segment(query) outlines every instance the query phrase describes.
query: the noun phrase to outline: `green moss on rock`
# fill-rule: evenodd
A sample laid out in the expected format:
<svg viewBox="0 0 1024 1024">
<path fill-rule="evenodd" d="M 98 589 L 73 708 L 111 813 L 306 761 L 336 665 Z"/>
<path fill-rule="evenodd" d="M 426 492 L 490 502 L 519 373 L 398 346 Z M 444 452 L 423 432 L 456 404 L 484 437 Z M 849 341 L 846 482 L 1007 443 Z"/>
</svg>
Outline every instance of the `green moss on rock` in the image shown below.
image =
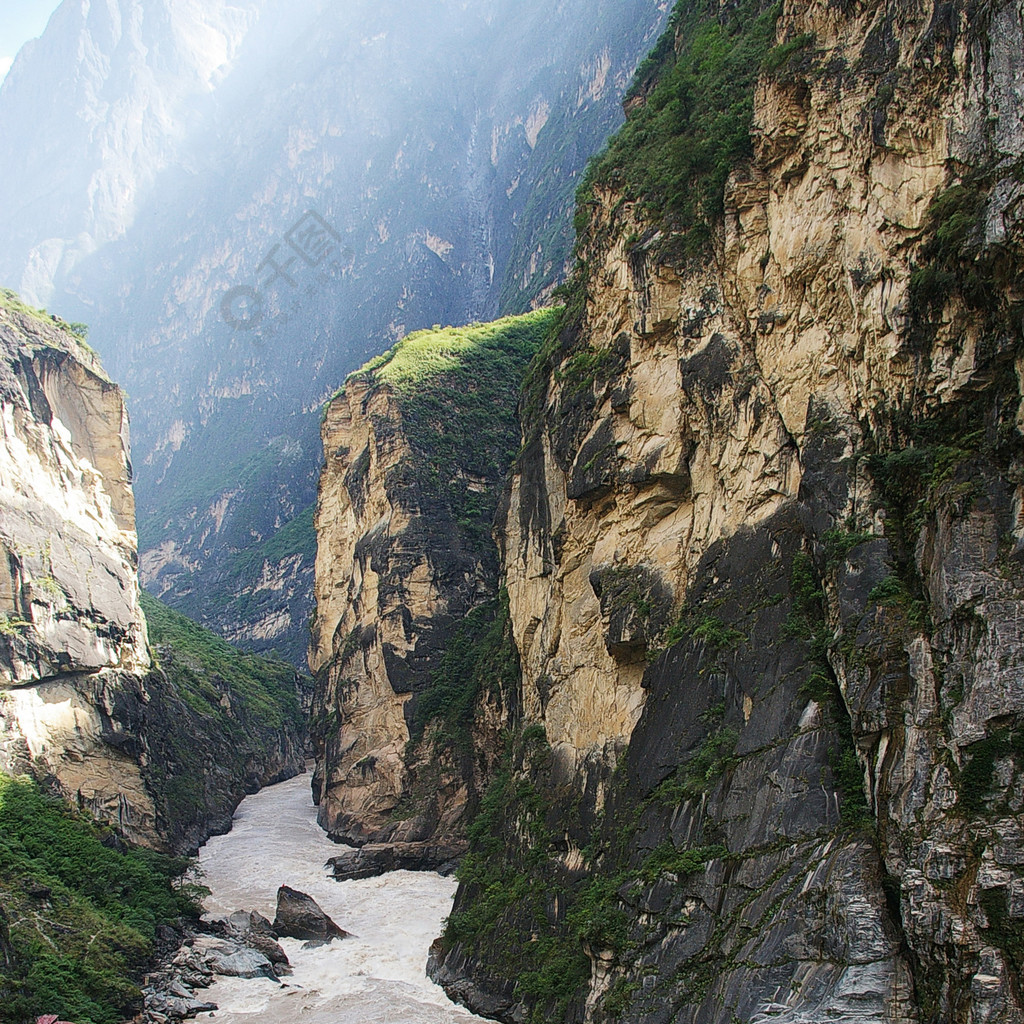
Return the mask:
<svg viewBox="0 0 1024 1024">
<path fill-rule="evenodd" d="M 625 199 L 640 201 L 649 216 L 675 231 L 673 242 L 685 258 L 698 255 L 710 241 L 712 227 L 722 214 L 725 182 L 732 168 L 752 155 L 751 130 L 754 106 L 754 89 L 758 75 L 770 56 L 774 66 L 784 66 L 810 42 L 799 38 L 788 48 L 772 48 L 780 6 L 757 0 L 742 0 L 726 7 L 702 0 L 696 3 L 678 3 L 671 20 L 672 46 L 663 39 L 652 56 L 653 63 L 640 69 L 657 80 L 643 104 L 635 108 L 622 129 L 589 168 L 579 194 L 580 209 L 585 210 L 594 186 L 611 187 Z"/>
<path fill-rule="evenodd" d="M 508 317 L 492 323 L 415 332 L 350 376 L 349 381 L 390 388 L 395 397 L 414 458 L 397 469 L 391 484 L 418 488 L 423 508 L 449 508 L 459 535 L 471 549 L 490 545 L 490 532 L 498 496 L 498 484 L 503 480 L 518 446 L 520 430 L 515 408 L 526 369 L 559 314 L 556 309 L 543 309 L 516 317 Z"/>
</svg>

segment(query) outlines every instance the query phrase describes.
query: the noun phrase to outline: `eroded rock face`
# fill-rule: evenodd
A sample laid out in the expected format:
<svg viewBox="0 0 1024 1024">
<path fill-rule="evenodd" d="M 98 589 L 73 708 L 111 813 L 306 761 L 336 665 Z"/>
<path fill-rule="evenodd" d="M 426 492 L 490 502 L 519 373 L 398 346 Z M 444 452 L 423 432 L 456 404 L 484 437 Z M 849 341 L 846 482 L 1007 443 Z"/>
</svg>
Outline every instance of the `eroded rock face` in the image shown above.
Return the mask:
<svg viewBox="0 0 1024 1024">
<path fill-rule="evenodd" d="M 387 667 L 429 639 L 435 615 L 445 612 L 427 553 L 401 543 L 415 513 L 406 501 L 393 499 L 386 485 L 389 471 L 394 472 L 411 454 L 401 435 L 398 409 L 389 392 L 351 384 L 329 405 L 322 430 L 328 464 L 322 475 L 318 511 L 317 633 L 310 663 L 315 675 L 326 672 L 329 680 L 318 701 L 332 711 L 323 734 L 323 759 L 319 759 L 313 794 L 320 804 L 319 822 L 331 832 L 359 842 L 382 827 L 403 791 L 405 769 L 402 754 L 410 733 L 402 709 L 413 693 L 409 670 L 393 681 Z"/>
<path fill-rule="evenodd" d="M 797 40 L 803 56 L 760 78 L 755 97 L 753 161 L 733 171 L 713 252 L 701 265 L 673 263 L 664 237 L 621 195 L 597 189 L 584 249 L 589 300 L 581 322 L 565 329 L 540 406 L 526 411 L 524 448 L 499 530 L 515 635 L 522 658 L 524 721 L 544 725 L 551 753 L 519 758 L 518 775 L 550 801 L 496 814 L 506 845 L 500 868 L 532 889 L 471 943 L 459 941 L 459 915 L 486 891 L 486 874 L 460 888 L 450 943 L 435 952 L 434 971 L 452 994 L 507 1021 L 538 1007 L 570 1020 L 709 1022 L 737 1020 L 1020 1021 L 1021 753 L 1020 375 L 1022 106 L 1017 70 L 1023 11 L 1018 3 L 998 3 L 980 20 L 969 5 L 785 5 L 777 40 Z M 499 964 L 512 936 L 527 942 L 540 914 L 569 956 L 585 948 L 587 981 L 562 1005 L 512 985 Z M 602 908 L 621 925 L 613 940 L 572 910 L 587 877 L 617 882 Z M 543 869 L 531 853 L 539 829 L 548 846 Z M 954 212 L 963 233 L 945 249 Z"/>
<path fill-rule="evenodd" d="M 143 780 L 138 759 L 139 738 L 132 730 L 131 713 L 139 713 L 147 700 L 144 677 L 150 667 L 144 619 L 139 607 L 133 501 L 125 408 L 121 391 L 107 378 L 90 351 L 54 323 L 5 305 L 0 308 L 0 413 L 3 425 L 0 440 L 0 624 L 0 766 L 7 770 L 41 769 L 53 775 L 66 793 L 96 813 L 121 823 L 128 835 L 155 843 L 155 807 Z"/>
<path fill-rule="evenodd" d="M 222 693 L 220 710 L 232 727 L 230 736 L 189 703 L 175 682 L 192 663 L 187 652 L 162 651 L 163 668 L 152 665 L 136 572 L 137 556 L 127 418 L 123 394 L 105 375 L 93 353 L 63 326 L 3 295 L 0 304 L 0 771 L 29 773 L 52 784 L 75 805 L 117 825 L 128 839 L 177 851 L 195 850 L 215 829 L 229 829 L 232 812 L 245 793 L 302 771 L 304 738 L 300 722 L 264 720 L 259 710 L 231 706 L 230 688 L 214 677 L 205 684 Z"/>
<path fill-rule="evenodd" d="M 492 517 L 519 434 L 515 411 L 520 379 L 552 316 L 545 310 L 457 332 L 436 331 L 415 335 L 350 378 L 328 406 L 322 429 L 326 463 L 321 477 L 317 514 L 316 616 L 309 662 L 317 681 L 311 728 L 317 755 L 313 786 L 321 823 L 335 839 L 352 845 L 393 842 L 423 852 L 422 866 L 438 867 L 451 859 L 450 846 L 464 843 L 465 814 L 476 799 L 499 749 L 505 704 L 499 679 L 489 679 L 466 712 L 474 719 L 472 754 L 451 742 L 434 744 L 417 713 L 450 649 L 470 612 L 489 604 L 500 620 L 498 554 L 491 535 Z M 403 368 L 422 360 L 415 385 L 403 384 Z"/>
</svg>

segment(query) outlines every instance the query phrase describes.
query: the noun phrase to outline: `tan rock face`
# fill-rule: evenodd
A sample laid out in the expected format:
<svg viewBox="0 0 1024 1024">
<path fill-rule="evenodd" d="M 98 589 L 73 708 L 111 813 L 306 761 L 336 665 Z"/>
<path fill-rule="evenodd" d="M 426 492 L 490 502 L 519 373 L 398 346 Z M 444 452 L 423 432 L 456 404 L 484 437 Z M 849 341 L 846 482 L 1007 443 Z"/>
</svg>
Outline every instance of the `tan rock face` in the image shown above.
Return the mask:
<svg viewBox="0 0 1024 1024">
<path fill-rule="evenodd" d="M 136 576 L 136 545 L 127 416 L 121 392 L 103 373 L 92 354 L 55 325 L 6 307 L 0 307 L 0 548 L 0 688 L 2 692 L 0 767 L 24 771 L 31 763 L 53 774 L 67 793 L 102 816 L 121 822 L 129 835 L 156 843 L 154 807 L 144 788 L 138 760 L 111 742 L 118 731 L 114 709 L 121 687 L 132 691 L 132 701 L 146 700 L 141 678 L 150 666 Z"/>
<path fill-rule="evenodd" d="M 311 731 L 318 751 L 313 791 L 320 804 L 320 821 L 335 837 L 352 843 L 413 842 L 448 847 L 465 839 L 456 825 L 478 798 L 486 775 L 499 751 L 501 726 L 494 724 L 506 702 L 515 655 L 499 590 L 498 554 L 491 533 L 494 512 L 519 435 L 515 411 L 522 375 L 554 317 L 549 309 L 482 325 L 417 332 L 352 376 L 327 408 L 322 428 L 325 457 L 317 508 L 316 615 L 309 661 L 317 680 Z M 459 659 L 471 645 L 475 656 L 492 660 L 459 671 L 474 674 L 474 692 L 464 706 L 446 687 L 458 686 L 442 670 L 449 654 Z M 471 753 L 461 747 L 471 731 Z"/>
<path fill-rule="evenodd" d="M 754 163 L 733 175 L 726 196 L 726 220 L 715 258 L 703 269 L 666 266 L 653 256 L 658 244 L 638 213 L 613 194 L 601 195 L 590 235 L 610 239 L 588 254 L 594 287 L 584 329 L 586 345 L 608 356 L 609 373 L 581 390 L 571 377 L 572 357 L 560 367 L 547 395 L 547 428 L 534 443 L 514 478 L 505 549 L 510 599 L 530 691 L 545 690 L 549 738 L 578 750 L 628 736 L 641 703 L 641 668 L 607 653 L 607 620 L 589 577 L 603 565 L 644 566 L 661 576 L 678 608 L 694 566 L 714 541 L 768 517 L 799 493 L 802 476 L 800 451 L 813 401 L 847 424 L 874 419 L 900 404 L 932 409 L 970 384 L 974 364 L 973 338 L 958 309 L 947 309 L 935 352 L 927 367 L 910 350 L 907 337 L 908 286 L 929 205 L 949 182 L 952 162 L 965 156 L 963 142 L 949 127 L 968 120 L 979 71 L 962 41 L 940 70 L 928 62 L 904 73 L 880 129 L 864 124 L 877 92 L 868 75 L 840 82 L 822 73 L 790 82 L 761 80 L 756 99 Z M 788 8 L 778 25 L 780 39 L 814 29 L 815 68 L 863 63 L 877 5 L 848 20 L 820 4 Z M 930 21 L 923 10 L 899 25 L 899 45 L 910 54 L 918 47 Z"/>
<path fill-rule="evenodd" d="M 328 408 L 322 431 L 327 463 L 321 478 L 316 525 L 319 540 L 316 577 L 317 612 L 309 664 L 319 679 L 313 719 L 318 748 L 314 792 L 320 791 L 320 821 L 328 830 L 361 841 L 385 827 L 409 782 L 403 755 L 411 734 L 404 707 L 424 684 L 441 635 L 473 605 L 493 594 L 494 581 L 471 553 L 461 556 L 443 521 L 451 512 L 428 505 L 404 472 L 415 458 L 406 438 L 399 404 L 389 387 L 352 379 Z"/>
<path fill-rule="evenodd" d="M 830 660 L 842 688 L 877 816 L 884 868 L 903 884 L 898 911 L 915 967 L 921 1011 L 964 1021 L 1019 1020 L 1018 965 L 1007 951 L 1007 929 L 1017 929 L 1015 837 L 1021 829 L 1016 762 L 1007 752 L 1020 708 L 1020 578 L 1007 553 L 1019 550 L 1021 496 L 1014 466 L 961 468 L 920 507 L 901 555 L 899 512 L 869 467 L 906 423 L 957 418 L 975 400 L 989 403 L 973 424 L 981 432 L 992 409 L 1019 400 L 1019 386 L 1004 384 L 1020 352 L 1021 183 L 1012 166 L 1024 150 L 1019 89 L 1023 14 L 1019 3 L 997 4 L 986 32 L 955 4 L 939 32 L 933 5 L 848 7 L 786 4 L 778 26 L 780 42 L 813 33 L 803 70 L 763 76 L 756 93 L 753 160 L 728 181 L 724 224 L 705 266 L 675 266 L 658 257 L 662 237 L 619 195 L 598 192 L 585 252 L 590 286 L 585 321 L 556 360 L 542 409 L 526 426 L 528 446 L 516 469 L 501 538 L 514 630 L 523 661 L 525 721 L 543 722 L 560 764 L 571 772 L 623 748 L 646 712 L 645 669 L 694 587 L 719 584 L 696 575 L 715 547 L 800 505 L 823 566 L 832 639 Z M 950 284 L 938 302 L 925 303 L 916 271 L 937 260 L 930 208 L 961 177 L 981 190 L 981 223 L 972 252 L 1018 318 L 1004 321 Z M 931 620 L 928 627 L 883 602 L 875 590 L 903 561 L 922 582 Z M 886 1020 L 903 1019 L 911 994 L 899 971 L 885 980 Z M 830 531 L 853 538 L 851 550 L 825 556 Z M 985 775 L 986 796 L 967 795 L 964 780 Z M 749 692 L 742 701 L 744 720 L 758 715 Z"/>
<path fill-rule="evenodd" d="M 384 642 L 409 650 L 398 602 L 389 607 L 380 594 L 381 563 L 364 544 L 357 559 L 356 544 L 369 535 L 377 551 L 388 550 L 395 535 L 402 533 L 402 511 L 396 514 L 384 483 L 388 469 L 394 469 L 409 452 L 385 437 L 377 444 L 374 416 L 394 425 L 397 414 L 386 394 L 368 395 L 366 386 L 350 386 L 329 405 L 322 429 L 327 466 L 322 474 L 316 521 L 319 542 L 316 578 L 317 613 L 310 662 L 314 674 L 329 677 L 322 698 L 324 725 L 315 786 L 321 786 L 321 824 L 330 829 L 343 820 L 374 815 L 368 828 L 380 827 L 401 795 L 404 769 L 401 754 L 409 735 L 401 709 L 408 695 L 396 694 L 388 678 L 384 661 Z M 337 570 L 351 565 L 351 576 Z"/>
</svg>

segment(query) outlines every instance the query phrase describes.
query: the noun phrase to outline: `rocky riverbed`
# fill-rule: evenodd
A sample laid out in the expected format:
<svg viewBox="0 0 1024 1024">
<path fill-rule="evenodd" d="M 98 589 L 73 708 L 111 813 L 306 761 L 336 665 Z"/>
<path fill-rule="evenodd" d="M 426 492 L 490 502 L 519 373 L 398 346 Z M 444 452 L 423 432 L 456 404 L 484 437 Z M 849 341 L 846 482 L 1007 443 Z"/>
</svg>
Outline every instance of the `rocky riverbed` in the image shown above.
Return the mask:
<svg viewBox="0 0 1024 1024">
<path fill-rule="evenodd" d="M 145 1024 L 163 1024 L 188 1017 L 228 1024 L 348 1024 L 468 1024 L 479 1019 L 454 1004 L 424 974 L 430 943 L 441 931 L 454 894 L 455 880 L 430 872 L 394 871 L 378 877 L 344 881 L 334 880 L 326 862 L 340 852 L 316 824 L 316 810 L 310 799 L 309 775 L 268 788 L 245 800 L 238 810 L 230 834 L 213 838 L 200 852 L 201 881 L 210 888 L 206 918 L 194 932 L 169 943 L 168 955 L 148 986 Z M 287 904 L 294 919 L 309 924 L 312 909 L 300 898 L 307 895 L 326 916 L 321 935 L 312 937 L 282 919 L 281 908 Z"/>
</svg>

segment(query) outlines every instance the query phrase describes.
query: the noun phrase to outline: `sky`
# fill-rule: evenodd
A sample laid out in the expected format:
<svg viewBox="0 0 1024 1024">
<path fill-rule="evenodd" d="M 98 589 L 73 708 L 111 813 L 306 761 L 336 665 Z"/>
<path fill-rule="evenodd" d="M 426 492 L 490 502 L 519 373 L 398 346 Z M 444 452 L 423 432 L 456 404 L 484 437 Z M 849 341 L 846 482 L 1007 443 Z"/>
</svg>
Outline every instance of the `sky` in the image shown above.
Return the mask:
<svg viewBox="0 0 1024 1024">
<path fill-rule="evenodd" d="M 60 5 L 60 0 L 0 0 L 0 81 L 5 76 L 18 49 L 28 40 L 40 36 L 51 14 Z"/>
</svg>

